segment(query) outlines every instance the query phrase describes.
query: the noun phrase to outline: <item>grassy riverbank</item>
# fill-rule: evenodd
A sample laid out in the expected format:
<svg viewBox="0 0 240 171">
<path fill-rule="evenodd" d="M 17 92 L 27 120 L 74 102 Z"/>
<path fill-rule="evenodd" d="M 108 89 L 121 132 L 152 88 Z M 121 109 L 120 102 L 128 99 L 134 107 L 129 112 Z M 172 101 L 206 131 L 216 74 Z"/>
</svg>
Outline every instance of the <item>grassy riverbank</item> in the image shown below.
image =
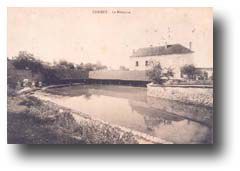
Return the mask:
<svg viewBox="0 0 240 171">
<path fill-rule="evenodd" d="M 8 143 L 19 144 L 64 144 L 69 143 L 73 144 L 80 143 L 85 143 L 84 141 L 75 139 L 68 135 L 63 133 L 60 127 L 58 128 L 56 121 L 57 116 L 60 117 L 66 121 L 71 121 L 70 115 L 65 117 L 59 115 L 52 109 L 48 109 L 42 102 L 37 99 L 33 97 L 23 96 L 19 96 L 15 97 L 8 97 L 8 115 L 7 119 L 8 123 L 7 127 L 8 135 Z M 69 131 L 75 126 L 73 124 L 72 128 L 68 127 Z"/>
<path fill-rule="evenodd" d="M 85 119 L 81 117 L 80 122 L 77 122 L 71 113 L 67 109 L 63 109 L 49 102 L 41 101 L 35 97 L 27 95 L 23 95 L 19 96 L 12 96 L 8 97 L 8 143 L 15 144 L 132 144 L 136 144 L 140 142 L 134 137 L 132 133 L 127 131 L 125 132 L 111 126 L 93 121 L 89 119 Z"/>
</svg>

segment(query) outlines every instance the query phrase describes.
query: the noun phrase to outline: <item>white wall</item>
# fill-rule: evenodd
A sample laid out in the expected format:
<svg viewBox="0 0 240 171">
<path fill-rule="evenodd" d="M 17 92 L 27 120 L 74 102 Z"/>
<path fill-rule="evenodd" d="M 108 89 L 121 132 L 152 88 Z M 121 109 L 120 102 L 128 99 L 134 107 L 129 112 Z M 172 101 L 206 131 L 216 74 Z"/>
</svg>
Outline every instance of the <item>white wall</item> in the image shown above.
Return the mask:
<svg viewBox="0 0 240 171">
<path fill-rule="evenodd" d="M 131 70 L 146 70 L 151 68 L 151 65 L 145 66 L 145 61 L 148 61 L 148 63 L 152 63 L 150 62 L 153 61 L 160 62 L 160 63 L 163 68 L 167 67 L 165 68 L 171 67 L 173 70 L 175 74 L 174 73 L 174 78 L 180 78 L 181 76 L 180 72 L 180 68 L 186 64 L 192 64 L 194 63 L 193 54 L 182 54 L 178 55 L 174 54 L 175 55 L 168 55 L 156 56 L 138 57 L 130 57 L 131 66 L 130 67 Z M 136 65 L 136 61 L 138 61 L 139 65 L 137 67 Z"/>
</svg>

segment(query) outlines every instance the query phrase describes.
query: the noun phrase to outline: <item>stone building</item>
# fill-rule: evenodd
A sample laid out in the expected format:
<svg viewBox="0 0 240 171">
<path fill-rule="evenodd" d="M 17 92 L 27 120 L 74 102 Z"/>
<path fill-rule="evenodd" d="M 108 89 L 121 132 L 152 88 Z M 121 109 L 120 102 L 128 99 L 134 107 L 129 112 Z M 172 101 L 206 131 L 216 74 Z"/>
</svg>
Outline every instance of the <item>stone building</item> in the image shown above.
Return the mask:
<svg viewBox="0 0 240 171">
<path fill-rule="evenodd" d="M 172 68 L 174 73 L 174 78 L 177 79 L 181 78 L 181 67 L 187 64 L 193 64 L 194 61 L 193 56 L 194 52 L 191 49 L 192 42 L 189 43 L 189 48 L 182 46 L 184 45 L 178 44 L 167 44 L 164 46 L 152 46 L 144 48 L 141 48 L 133 51 L 132 55 L 130 57 L 130 63 L 131 61 L 130 69 L 133 70 L 147 70 L 151 68 L 151 63 L 154 62 L 159 62 L 163 68 Z"/>
</svg>

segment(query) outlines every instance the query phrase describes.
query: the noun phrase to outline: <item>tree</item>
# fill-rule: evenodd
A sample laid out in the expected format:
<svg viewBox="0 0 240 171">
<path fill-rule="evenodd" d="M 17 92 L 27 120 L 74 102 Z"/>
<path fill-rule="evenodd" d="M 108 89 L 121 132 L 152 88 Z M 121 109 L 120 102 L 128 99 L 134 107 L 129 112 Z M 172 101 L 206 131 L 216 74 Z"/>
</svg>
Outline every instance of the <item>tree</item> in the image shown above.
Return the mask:
<svg viewBox="0 0 240 171">
<path fill-rule="evenodd" d="M 57 77 L 58 73 L 61 73 L 62 70 L 59 70 L 55 68 L 49 67 L 51 66 L 47 66 L 43 68 L 45 69 L 43 71 L 42 69 L 43 81 L 44 82 L 47 84 L 56 83 L 59 81 L 58 75 Z"/>
<path fill-rule="evenodd" d="M 193 79 L 196 72 L 196 70 L 195 66 L 191 64 L 192 65 L 185 65 L 182 67 L 181 68 L 181 72 L 183 75 L 187 75 L 188 79 Z"/>
<path fill-rule="evenodd" d="M 20 69 L 29 70 L 33 73 L 32 74 L 41 72 L 43 68 L 43 65 L 41 61 L 36 59 L 35 59 L 34 55 L 25 51 L 20 51 L 18 56 L 16 56 L 13 60 L 13 65 L 16 67 L 14 68 Z"/>
<path fill-rule="evenodd" d="M 153 62 L 151 63 L 152 67 L 151 69 L 147 71 L 147 76 L 155 83 L 161 84 L 165 82 L 167 80 L 174 76 L 174 74 L 171 68 L 164 68 L 164 69 L 162 68 L 160 63 L 158 62 Z"/>
<path fill-rule="evenodd" d="M 103 65 L 99 62 L 98 61 L 95 65 L 95 70 L 106 70 L 107 68 L 107 66 Z"/>
<path fill-rule="evenodd" d="M 166 77 L 169 81 L 170 77 L 173 77 L 174 75 L 173 69 L 169 67 L 167 68 L 165 68 L 165 73 L 163 70 L 163 77 Z"/>
<path fill-rule="evenodd" d="M 74 64 L 70 62 L 68 62 L 65 60 L 61 60 L 58 62 L 60 63 L 55 66 L 63 69 L 75 69 Z"/>
<path fill-rule="evenodd" d="M 16 87 L 18 79 L 18 77 L 16 73 L 16 69 L 12 63 L 12 62 L 11 60 L 7 60 L 7 83 L 9 87 L 14 88 Z"/>
<path fill-rule="evenodd" d="M 207 80 L 208 78 L 208 74 L 205 70 L 203 73 L 204 80 Z"/>
<path fill-rule="evenodd" d="M 103 65 L 99 62 L 96 63 L 98 64 L 86 63 L 87 64 L 83 65 L 83 69 L 88 72 L 91 71 L 99 70 L 103 70 L 107 69 L 107 66 Z"/>
<path fill-rule="evenodd" d="M 95 66 L 93 64 L 89 63 L 88 63 L 84 65 L 84 70 L 88 72 L 91 71 L 96 70 Z"/>
<path fill-rule="evenodd" d="M 76 64 L 76 65 L 75 69 L 78 70 L 84 70 L 84 64 L 82 63 L 80 64 Z"/>
<path fill-rule="evenodd" d="M 124 66 L 120 66 L 119 69 L 125 71 L 129 71 L 129 68 L 128 68 Z"/>
</svg>

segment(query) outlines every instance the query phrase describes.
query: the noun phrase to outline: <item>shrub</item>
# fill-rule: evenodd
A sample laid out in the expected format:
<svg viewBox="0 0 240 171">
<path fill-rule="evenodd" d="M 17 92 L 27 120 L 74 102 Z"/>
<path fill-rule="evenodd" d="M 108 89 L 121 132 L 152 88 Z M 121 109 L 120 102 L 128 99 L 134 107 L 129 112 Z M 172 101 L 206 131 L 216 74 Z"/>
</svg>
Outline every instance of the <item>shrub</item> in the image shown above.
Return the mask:
<svg viewBox="0 0 240 171">
<path fill-rule="evenodd" d="M 182 67 L 181 68 L 181 74 L 186 75 L 187 75 L 188 79 L 193 79 L 196 72 L 196 70 L 195 66 L 191 64 L 192 65 L 185 65 Z"/>
<path fill-rule="evenodd" d="M 15 96 L 16 94 L 16 90 L 10 86 L 8 84 L 7 89 L 7 96 Z"/>
<path fill-rule="evenodd" d="M 21 102 L 20 101 L 19 105 L 23 105 L 28 107 L 33 106 L 41 106 L 42 104 L 41 100 L 40 100 L 37 98 L 33 96 L 30 96 L 28 97 Z"/>
<path fill-rule="evenodd" d="M 42 71 L 43 67 L 42 62 L 39 60 L 35 59 L 34 55 L 24 51 L 20 51 L 18 56 L 13 60 L 13 64 L 17 70 L 18 69 L 29 70 L 33 73 L 38 73 Z"/>
<path fill-rule="evenodd" d="M 151 63 L 152 67 L 151 69 L 147 71 L 147 76 L 155 83 L 161 84 L 170 79 L 170 77 L 173 77 L 174 75 L 173 70 L 170 68 L 162 68 L 161 64 L 157 62 L 153 62 Z"/>
</svg>

